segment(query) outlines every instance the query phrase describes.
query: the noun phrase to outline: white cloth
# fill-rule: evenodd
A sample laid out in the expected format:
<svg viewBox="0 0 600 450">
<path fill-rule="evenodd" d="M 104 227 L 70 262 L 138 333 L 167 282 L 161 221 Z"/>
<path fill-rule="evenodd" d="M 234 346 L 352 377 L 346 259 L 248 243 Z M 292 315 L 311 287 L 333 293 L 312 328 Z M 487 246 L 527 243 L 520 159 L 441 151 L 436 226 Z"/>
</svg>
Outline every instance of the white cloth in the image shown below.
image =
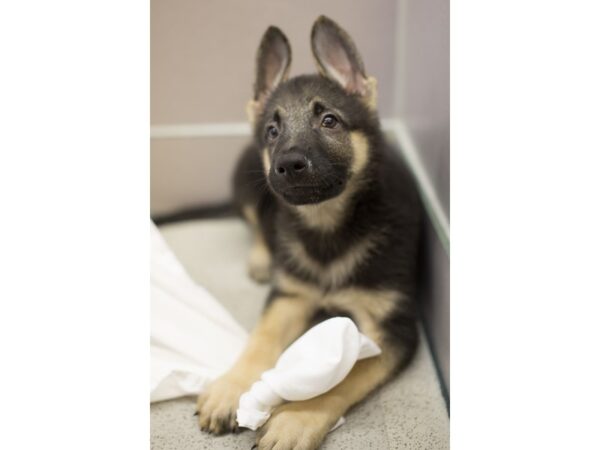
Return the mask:
<svg viewBox="0 0 600 450">
<path fill-rule="evenodd" d="M 267 421 L 273 408 L 286 400 L 291 401 L 304 400 L 315 397 L 330 390 L 346 377 L 357 360 L 378 355 L 382 351 L 372 340 L 360 333 L 352 320 L 342 317 L 335 317 L 314 326 L 294 342 L 280 357 L 274 368 L 263 373 L 260 380 L 253 384 L 250 390 L 241 396 L 237 417 L 238 425 L 255 430 Z"/>
<path fill-rule="evenodd" d="M 241 352 L 247 340 L 247 333 L 206 289 L 194 283 L 168 247 L 155 225 L 151 222 L 151 381 L 150 402 L 166 400 L 188 395 L 197 395 L 205 389 L 206 385 L 231 367 Z M 345 378 L 357 360 L 379 354 L 380 350 L 375 343 L 360 333 L 353 322 L 346 318 L 333 318 L 315 326 L 297 340 L 282 354 L 274 368 L 263 373 L 261 379 L 241 398 L 237 416 L 240 426 L 256 429 L 268 419 L 272 407 L 286 400 L 301 400 L 311 398 L 329 390 Z M 345 423 L 342 417 L 331 430 Z"/>
<path fill-rule="evenodd" d="M 247 333 L 209 292 L 192 281 L 166 244 L 155 225 L 151 222 L 151 387 L 150 398 L 151 402 L 198 394 L 205 388 L 206 384 L 225 372 L 236 360 L 247 340 Z"/>
</svg>

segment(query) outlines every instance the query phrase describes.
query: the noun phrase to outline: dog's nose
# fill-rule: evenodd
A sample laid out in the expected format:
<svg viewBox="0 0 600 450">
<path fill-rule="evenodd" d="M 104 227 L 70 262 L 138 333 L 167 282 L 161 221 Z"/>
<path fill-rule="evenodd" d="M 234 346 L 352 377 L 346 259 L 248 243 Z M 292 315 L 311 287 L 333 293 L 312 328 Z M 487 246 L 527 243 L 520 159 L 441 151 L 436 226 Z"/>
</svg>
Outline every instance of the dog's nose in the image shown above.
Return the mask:
<svg viewBox="0 0 600 450">
<path fill-rule="evenodd" d="M 280 176 L 291 177 L 297 175 L 306 170 L 307 166 L 307 161 L 304 155 L 298 152 L 288 152 L 279 156 L 276 160 L 274 165 L 275 173 Z"/>
</svg>

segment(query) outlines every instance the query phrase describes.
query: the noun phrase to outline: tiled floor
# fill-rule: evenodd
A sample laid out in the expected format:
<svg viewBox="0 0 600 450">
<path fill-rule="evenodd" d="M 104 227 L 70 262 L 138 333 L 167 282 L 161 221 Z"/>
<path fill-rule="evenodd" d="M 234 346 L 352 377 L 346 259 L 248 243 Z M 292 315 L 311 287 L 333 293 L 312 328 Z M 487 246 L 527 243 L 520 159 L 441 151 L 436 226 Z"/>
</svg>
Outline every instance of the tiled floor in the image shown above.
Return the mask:
<svg viewBox="0 0 600 450">
<path fill-rule="evenodd" d="M 397 377 L 348 413 L 344 425 L 328 435 L 322 448 L 326 450 L 337 449 L 420 449 L 443 450 L 449 448 L 449 420 L 428 348 L 423 338 L 415 359 L 408 368 Z M 245 260 L 248 247 L 249 235 L 242 223 L 233 219 L 188 222 L 165 226 L 161 230 L 167 242 L 186 268 L 193 279 L 202 284 L 218 298 L 238 321 L 248 330 L 256 323 L 268 290 L 267 286 L 258 286 L 246 276 Z M 215 437 L 202 433 L 193 414 L 195 410 L 195 398 L 185 398 L 153 404 L 151 408 L 151 449 L 201 450 L 240 449 L 249 450 L 254 443 L 254 432 L 248 431 L 235 435 Z"/>
</svg>

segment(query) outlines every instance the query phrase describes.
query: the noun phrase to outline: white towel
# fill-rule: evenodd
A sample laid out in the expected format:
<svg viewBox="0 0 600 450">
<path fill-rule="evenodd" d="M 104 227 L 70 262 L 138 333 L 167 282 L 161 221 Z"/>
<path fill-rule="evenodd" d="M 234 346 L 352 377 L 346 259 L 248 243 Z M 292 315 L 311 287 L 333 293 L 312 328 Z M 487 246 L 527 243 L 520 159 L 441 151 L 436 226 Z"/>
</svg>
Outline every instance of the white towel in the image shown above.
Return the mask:
<svg viewBox="0 0 600 450">
<path fill-rule="evenodd" d="M 155 225 L 151 222 L 151 387 L 150 398 L 151 402 L 198 394 L 206 388 L 207 384 L 228 370 L 238 358 L 247 340 L 247 333 L 206 289 L 194 283 L 169 248 Z M 237 420 L 241 426 L 257 429 L 268 419 L 272 407 L 286 400 L 302 400 L 314 397 L 329 390 L 345 378 L 357 360 L 380 354 L 380 349 L 374 342 L 359 332 L 354 322 L 346 318 L 332 318 L 314 327 L 295 341 L 281 356 L 274 368 L 263 373 L 260 381 L 254 384 L 251 390 L 242 396 Z M 332 430 L 344 422 L 342 417 Z"/>
<path fill-rule="evenodd" d="M 381 349 L 371 339 L 360 333 L 352 320 L 344 317 L 334 317 L 315 326 L 309 330 L 288 347 L 279 358 L 274 368 L 263 373 L 260 380 L 253 384 L 250 390 L 242 395 L 237 413 L 237 421 L 240 426 L 256 430 L 267 421 L 273 408 L 285 401 L 298 401 L 313 398 L 330 390 L 344 379 L 358 360 L 375 356 L 381 353 Z"/>
<path fill-rule="evenodd" d="M 198 394 L 205 388 L 206 384 L 225 372 L 237 359 L 247 339 L 247 333 L 209 292 L 192 281 L 166 244 L 155 225 L 151 222 L 151 391 L 150 396 L 151 402 Z"/>
</svg>

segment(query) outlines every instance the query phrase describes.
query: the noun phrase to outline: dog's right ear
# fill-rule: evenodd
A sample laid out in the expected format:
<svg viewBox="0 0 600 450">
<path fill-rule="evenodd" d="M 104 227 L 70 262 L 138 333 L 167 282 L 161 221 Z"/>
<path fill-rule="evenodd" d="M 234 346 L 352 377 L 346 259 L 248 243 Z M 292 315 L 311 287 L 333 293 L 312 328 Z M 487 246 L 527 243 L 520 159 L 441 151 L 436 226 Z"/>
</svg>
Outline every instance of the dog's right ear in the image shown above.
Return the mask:
<svg viewBox="0 0 600 450">
<path fill-rule="evenodd" d="M 262 111 L 265 103 L 268 97 L 281 82 L 287 79 L 291 62 L 291 49 L 287 38 L 279 28 L 272 26 L 267 29 L 262 38 L 256 57 L 256 75 L 254 87 L 254 98 L 247 104 L 247 113 L 250 121 L 253 125 L 256 119 Z"/>
<path fill-rule="evenodd" d="M 358 95 L 370 108 L 375 109 L 376 105 L 376 81 L 374 77 L 367 77 L 362 59 L 352 39 L 347 32 L 332 20 L 324 16 L 320 16 L 314 24 L 311 33 L 311 47 L 320 73 L 338 83 L 349 93 Z"/>
</svg>

